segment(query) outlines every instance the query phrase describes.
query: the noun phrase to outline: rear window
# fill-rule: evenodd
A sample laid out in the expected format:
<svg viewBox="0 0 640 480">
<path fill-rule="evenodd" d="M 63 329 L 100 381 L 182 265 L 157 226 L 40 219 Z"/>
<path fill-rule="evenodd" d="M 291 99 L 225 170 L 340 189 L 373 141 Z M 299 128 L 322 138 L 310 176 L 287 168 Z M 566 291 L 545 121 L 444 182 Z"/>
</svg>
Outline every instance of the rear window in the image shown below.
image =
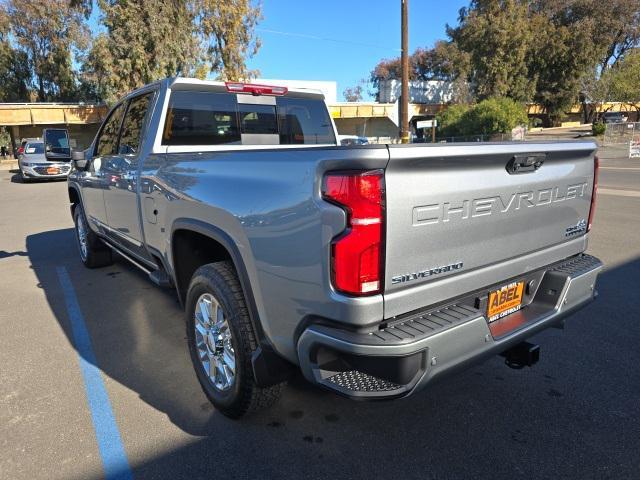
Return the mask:
<svg viewBox="0 0 640 480">
<path fill-rule="evenodd" d="M 27 154 L 43 154 L 44 152 L 44 144 L 42 143 L 28 143 L 25 145 L 25 149 L 24 153 Z"/>
<path fill-rule="evenodd" d="M 331 121 L 323 101 L 315 99 L 288 97 L 276 97 L 276 106 L 237 103 L 235 94 L 207 92 L 178 91 L 171 94 L 162 140 L 162 145 L 218 145 L 251 144 L 258 141 L 253 135 L 279 135 L 280 144 L 335 144 L 335 137 Z M 242 134 L 248 134 L 244 139 Z"/>
</svg>

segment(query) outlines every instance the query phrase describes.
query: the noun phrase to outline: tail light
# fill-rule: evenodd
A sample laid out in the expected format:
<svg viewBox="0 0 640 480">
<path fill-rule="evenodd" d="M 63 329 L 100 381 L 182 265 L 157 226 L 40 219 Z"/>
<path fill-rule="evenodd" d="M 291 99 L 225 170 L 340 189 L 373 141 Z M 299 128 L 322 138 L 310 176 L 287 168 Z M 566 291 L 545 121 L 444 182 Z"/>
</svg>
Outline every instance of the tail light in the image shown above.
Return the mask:
<svg viewBox="0 0 640 480">
<path fill-rule="evenodd" d="M 254 84 L 248 84 L 236 82 L 225 82 L 225 84 L 227 91 L 235 93 L 250 93 L 254 95 L 267 95 L 280 96 L 285 95 L 288 91 L 288 87 L 278 86 L 273 86 Z"/>
<path fill-rule="evenodd" d="M 361 172 L 336 172 L 327 174 L 324 179 L 323 194 L 325 199 L 342 207 L 347 215 L 347 229 L 332 241 L 332 285 L 338 290 L 351 295 L 372 295 L 382 291 L 383 279 L 384 191 L 384 179 L 382 170 Z"/>
<path fill-rule="evenodd" d="M 599 170 L 599 159 L 596 155 L 594 158 L 594 169 L 593 188 L 592 192 L 590 210 L 588 220 L 588 224 L 587 231 L 591 230 L 596 205 Z"/>
<path fill-rule="evenodd" d="M 24 147 L 22 146 L 20 146 L 17 151 L 17 152 L 19 155 L 24 153 Z"/>
</svg>

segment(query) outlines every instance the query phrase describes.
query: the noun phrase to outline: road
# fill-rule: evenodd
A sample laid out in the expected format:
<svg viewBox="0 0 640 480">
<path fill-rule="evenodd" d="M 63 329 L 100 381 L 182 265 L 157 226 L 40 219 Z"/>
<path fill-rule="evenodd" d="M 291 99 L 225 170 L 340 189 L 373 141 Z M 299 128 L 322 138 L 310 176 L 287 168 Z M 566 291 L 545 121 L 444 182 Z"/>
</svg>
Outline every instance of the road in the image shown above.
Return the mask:
<svg viewBox="0 0 640 480">
<path fill-rule="evenodd" d="M 0 171 L 0 458 L 0 479 L 99 479 L 105 475 L 98 445 L 121 443 L 134 479 L 254 478 L 413 478 L 428 479 L 599 478 L 637 478 L 640 470 L 640 348 L 640 160 L 629 160 L 603 150 L 600 194 L 589 250 L 608 264 L 598 283 L 600 299 L 567 321 L 567 329 L 545 331 L 532 340 L 541 345 L 541 360 L 535 367 L 518 371 L 509 369 L 498 356 L 401 402 L 355 403 L 309 385 L 299 377 L 292 380 L 276 408 L 234 422 L 215 412 L 199 388 L 188 356 L 181 308 L 172 292 L 158 289 L 123 259 L 106 269 L 86 270 L 78 260 L 64 183 L 23 184 L 13 181 L 14 173 Z M 83 378 L 87 371 L 97 372 L 94 381 L 104 386 L 118 432 L 96 434 Z M 79 317 L 88 330 L 93 356 L 77 342 L 73 328 Z M 80 306 L 76 313 L 68 309 L 69 294 Z M 71 281 L 70 289 L 60 282 L 65 275 Z"/>
</svg>

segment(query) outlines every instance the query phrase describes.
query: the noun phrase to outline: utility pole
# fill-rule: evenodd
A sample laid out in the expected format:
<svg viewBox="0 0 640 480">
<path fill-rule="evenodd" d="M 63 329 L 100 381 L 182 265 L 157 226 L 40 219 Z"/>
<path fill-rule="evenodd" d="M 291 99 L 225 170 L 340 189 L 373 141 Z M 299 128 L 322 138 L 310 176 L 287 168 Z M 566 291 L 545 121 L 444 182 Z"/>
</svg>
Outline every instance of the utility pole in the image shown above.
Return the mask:
<svg viewBox="0 0 640 480">
<path fill-rule="evenodd" d="M 409 90 L 408 86 L 409 78 L 408 40 L 408 0 L 401 0 L 401 69 L 402 73 L 401 86 L 401 100 L 400 104 L 401 110 L 401 124 L 400 135 L 402 143 L 409 143 L 409 133 L 408 110 Z"/>
</svg>

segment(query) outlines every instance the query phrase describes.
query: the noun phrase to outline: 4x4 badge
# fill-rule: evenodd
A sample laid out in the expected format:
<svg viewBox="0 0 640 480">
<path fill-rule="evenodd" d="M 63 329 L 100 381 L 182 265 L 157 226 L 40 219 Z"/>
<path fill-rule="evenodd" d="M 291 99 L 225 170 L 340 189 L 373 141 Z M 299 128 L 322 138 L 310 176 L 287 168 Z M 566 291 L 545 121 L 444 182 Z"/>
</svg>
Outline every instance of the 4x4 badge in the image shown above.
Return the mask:
<svg viewBox="0 0 640 480">
<path fill-rule="evenodd" d="M 587 227 L 587 223 L 586 220 L 582 219 L 576 225 L 572 225 L 566 228 L 565 233 L 565 237 L 568 237 L 576 235 L 582 233 L 586 232 Z"/>
</svg>

